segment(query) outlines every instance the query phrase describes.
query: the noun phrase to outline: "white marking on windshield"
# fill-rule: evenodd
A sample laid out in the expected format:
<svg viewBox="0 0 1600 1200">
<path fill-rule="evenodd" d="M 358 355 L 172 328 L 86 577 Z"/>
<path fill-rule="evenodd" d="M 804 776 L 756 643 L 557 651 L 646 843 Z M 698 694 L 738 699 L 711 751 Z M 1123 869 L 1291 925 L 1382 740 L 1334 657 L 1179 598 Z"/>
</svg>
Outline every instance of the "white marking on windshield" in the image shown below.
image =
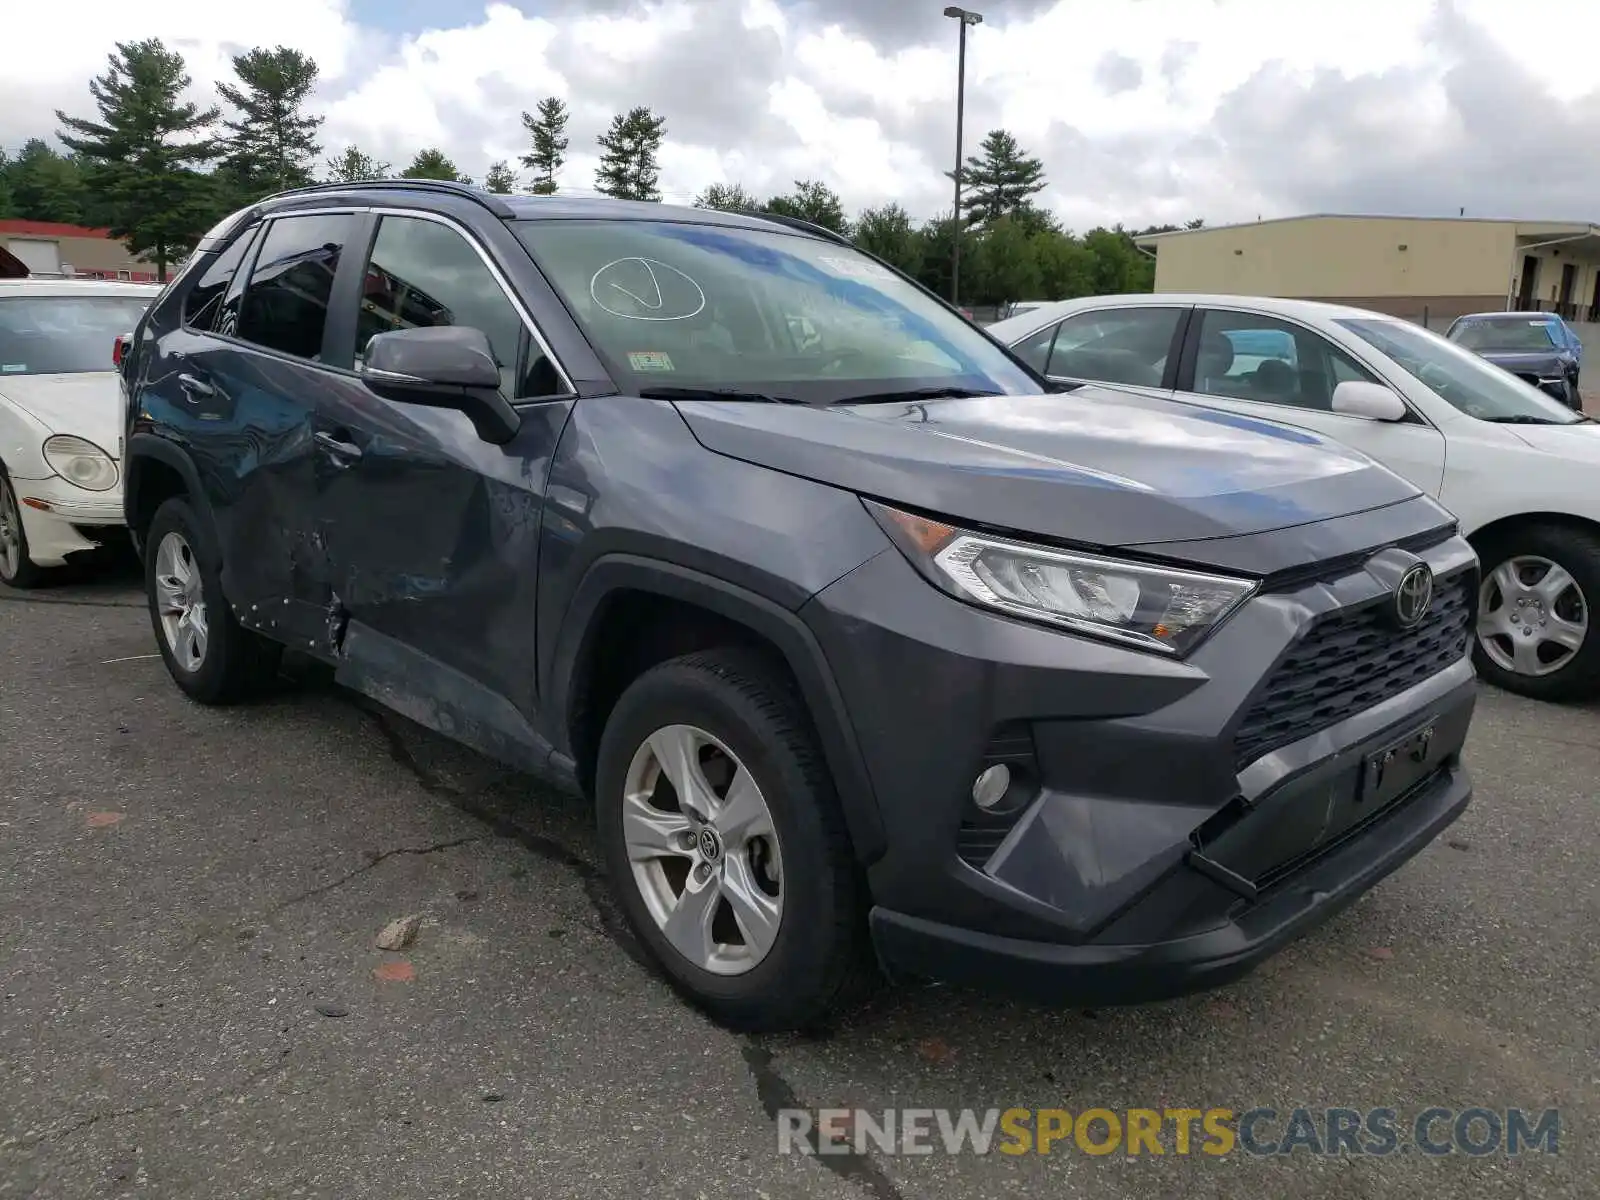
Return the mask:
<svg viewBox="0 0 1600 1200">
<path fill-rule="evenodd" d="M 684 320 L 699 314 L 706 307 L 707 299 L 699 284 L 680 269 L 659 261 L 631 255 L 608 263 L 597 270 L 591 279 L 591 298 L 607 313 L 623 319 L 650 321 Z M 618 299 L 619 295 L 634 303 L 635 311 L 621 311 L 626 302 Z"/>
</svg>

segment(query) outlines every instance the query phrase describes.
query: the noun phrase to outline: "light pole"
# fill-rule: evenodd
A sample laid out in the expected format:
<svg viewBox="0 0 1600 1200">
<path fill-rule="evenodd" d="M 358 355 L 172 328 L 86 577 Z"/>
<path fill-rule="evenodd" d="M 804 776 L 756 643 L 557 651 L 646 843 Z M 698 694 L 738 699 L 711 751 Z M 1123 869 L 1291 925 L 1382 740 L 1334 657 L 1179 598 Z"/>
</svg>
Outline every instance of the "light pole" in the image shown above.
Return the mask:
<svg viewBox="0 0 1600 1200">
<path fill-rule="evenodd" d="M 956 153 L 954 179 L 954 215 L 951 300 L 953 305 L 959 305 L 959 279 L 962 226 L 961 205 L 963 155 L 964 83 L 967 28 L 982 22 L 982 14 L 950 5 L 944 9 L 944 15 L 959 21 L 958 86 L 956 136 Z"/>
</svg>

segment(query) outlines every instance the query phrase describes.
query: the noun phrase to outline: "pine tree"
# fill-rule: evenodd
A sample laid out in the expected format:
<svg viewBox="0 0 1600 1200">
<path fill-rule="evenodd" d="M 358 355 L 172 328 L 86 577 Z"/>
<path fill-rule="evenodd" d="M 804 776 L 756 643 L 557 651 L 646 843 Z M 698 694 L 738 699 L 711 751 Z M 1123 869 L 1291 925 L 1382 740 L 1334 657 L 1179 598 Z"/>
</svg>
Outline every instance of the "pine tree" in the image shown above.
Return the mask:
<svg viewBox="0 0 1600 1200">
<path fill-rule="evenodd" d="M 801 219 L 844 234 L 848 234 L 848 225 L 839 196 L 825 184 L 816 180 L 796 180 L 793 194 L 774 197 L 765 202 L 764 210 L 771 213 Z"/>
<path fill-rule="evenodd" d="M 418 152 L 410 165 L 400 173 L 402 178 L 445 180 L 471 184 L 471 178 L 460 173 L 454 163 L 437 148 L 428 148 Z"/>
<path fill-rule="evenodd" d="M 311 183 L 313 178 L 310 164 L 322 149 L 315 136 L 324 118 L 305 115 L 302 108 L 318 80 L 318 64 L 299 51 L 281 46 L 271 50 L 256 48 L 231 60 L 240 84 L 218 83 L 218 92 L 237 110 L 236 119 L 223 121 L 230 134 L 228 151 L 221 169 L 242 190 L 241 201 Z"/>
<path fill-rule="evenodd" d="M 86 169 L 88 186 L 107 204 L 112 235 L 123 239 L 132 254 L 154 256 L 158 278 L 165 280 L 168 265 L 188 251 L 217 215 L 211 181 L 194 169 L 221 156 L 225 146 L 208 134 L 220 113 L 179 100 L 191 81 L 181 56 L 167 49 L 157 38 L 143 41 L 117 44 L 116 52 L 108 56 L 108 71 L 90 82 L 90 92 L 99 113 L 99 120 L 71 117 L 57 109 L 61 141 L 78 155 Z"/>
<path fill-rule="evenodd" d="M 552 96 L 537 102 L 537 116 L 524 110 L 522 121 L 532 141 L 532 150 L 520 158 L 522 165 L 534 171 L 534 178 L 528 188 L 528 192 L 547 195 L 557 192 L 557 177 L 564 163 L 569 140 L 565 132 L 570 115 L 567 105 L 558 97 Z"/>
<path fill-rule="evenodd" d="M 908 213 L 899 204 L 890 204 L 881 208 L 864 210 L 855 223 L 853 239 L 862 250 L 875 255 L 906 273 L 915 277 L 922 267 L 923 253 L 922 239 L 913 227 Z"/>
<path fill-rule="evenodd" d="M 707 186 L 692 202 L 693 207 L 706 209 L 735 212 L 742 211 L 758 211 L 761 207 L 760 201 L 740 184 L 715 183 Z"/>
<path fill-rule="evenodd" d="M 326 161 L 329 181 L 351 182 L 387 178 L 393 168 L 390 163 L 379 161 L 353 145 L 348 147 L 338 156 Z"/>
<path fill-rule="evenodd" d="M 4 149 L 0 147 L 0 219 L 10 218 L 16 215 L 14 200 L 10 179 L 11 165 Z"/>
<path fill-rule="evenodd" d="M 1024 155 L 1013 135 L 1004 130 L 992 130 L 981 144 L 981 156 L 969 156 L 962 172 L 963 206 L 969 225 L 983 225 L 1026 206 L 1046 186 L 1041 159 Z"/>
<path fill-rule="evenodd" d="M 517 183 L 517 176 L 506 160 L 500 160 L 491 164 L 485 177 L 484 188 L 491 193 L 508 194 L 514 191 Z"/>
<path fill-rule="evenodd" d="M 598 138 L 602 154 L 596 177 L 596 189 L 606 195 L 623 199 L 660 201 L 658 155 L 665 133 L 665 118 L 655 115 L 648 107 L 636 106 L 627 113 L 615 115 L 607 132 Z"/>
<path fill-rule="evenodd" d="M 77 224 L 85 223 L 86 190 L 80 167 L 74 158 L 59 154 L 42 139 L 34 138 L 27 141 L 8 171 L 13 203 L 18 215 L 26 219 Z"/>
</svg>

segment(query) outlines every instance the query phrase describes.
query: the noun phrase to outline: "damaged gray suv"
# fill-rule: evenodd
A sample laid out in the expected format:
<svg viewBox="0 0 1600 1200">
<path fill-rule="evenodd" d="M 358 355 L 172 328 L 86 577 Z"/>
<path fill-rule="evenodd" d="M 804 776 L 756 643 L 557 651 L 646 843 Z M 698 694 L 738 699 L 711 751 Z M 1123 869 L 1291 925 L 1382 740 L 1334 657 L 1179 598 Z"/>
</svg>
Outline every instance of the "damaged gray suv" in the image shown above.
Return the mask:
<svg viewBox="0 0 1600 1200">
<path fill-rule="evenodd" d="M 876 972 L 981 985 L 1057 1003 L 1098 1006 L 1166 998 L 1233 978 L 1347 904 L 1434 839 L 1470 802 L 1461 752 L 1476 697 L 1468 650 L 1479 568 L 1446 511 L 1373 461 L 1304 431 L 1092 387 L 1056 388 L 926 290 L 826 230 L 777 218 L 601 200 L 493 196 L 458 185 L 408 181 L 323 186 L 274 196 L 221 222 L 139 325 L 126 358 L 125 515 L 144 556 L 153 633 L 176 685 L 203 704 L 234 702 L 271 684 L 284 646 L 325 661 L 342 684 L 502 761 L 574 785 L 593 799 L 603 857 L 621 908 L 666 979 L 722 1023 L 753 1031 L 815 1026 Z"/>
</svg>

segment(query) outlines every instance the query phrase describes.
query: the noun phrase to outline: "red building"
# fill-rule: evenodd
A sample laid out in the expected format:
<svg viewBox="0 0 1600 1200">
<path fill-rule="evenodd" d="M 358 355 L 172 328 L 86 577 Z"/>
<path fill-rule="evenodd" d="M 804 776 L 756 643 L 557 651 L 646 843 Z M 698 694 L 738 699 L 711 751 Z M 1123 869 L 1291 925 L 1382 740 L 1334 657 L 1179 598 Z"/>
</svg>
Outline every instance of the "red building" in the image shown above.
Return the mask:
<svg viewBox="0 0 1600 1200">
<path fill-rule="evenodd" d="M 67 224 L 16 219 L 0 219 L 0 274 L 4 274 L 10 260 L 18 260 L 33 274 L 129 280 L 148 282 L 156 280 L 155 264 L 130 255 L 122 241 L 111 237 L 109 231 Z"/>
</svg>

